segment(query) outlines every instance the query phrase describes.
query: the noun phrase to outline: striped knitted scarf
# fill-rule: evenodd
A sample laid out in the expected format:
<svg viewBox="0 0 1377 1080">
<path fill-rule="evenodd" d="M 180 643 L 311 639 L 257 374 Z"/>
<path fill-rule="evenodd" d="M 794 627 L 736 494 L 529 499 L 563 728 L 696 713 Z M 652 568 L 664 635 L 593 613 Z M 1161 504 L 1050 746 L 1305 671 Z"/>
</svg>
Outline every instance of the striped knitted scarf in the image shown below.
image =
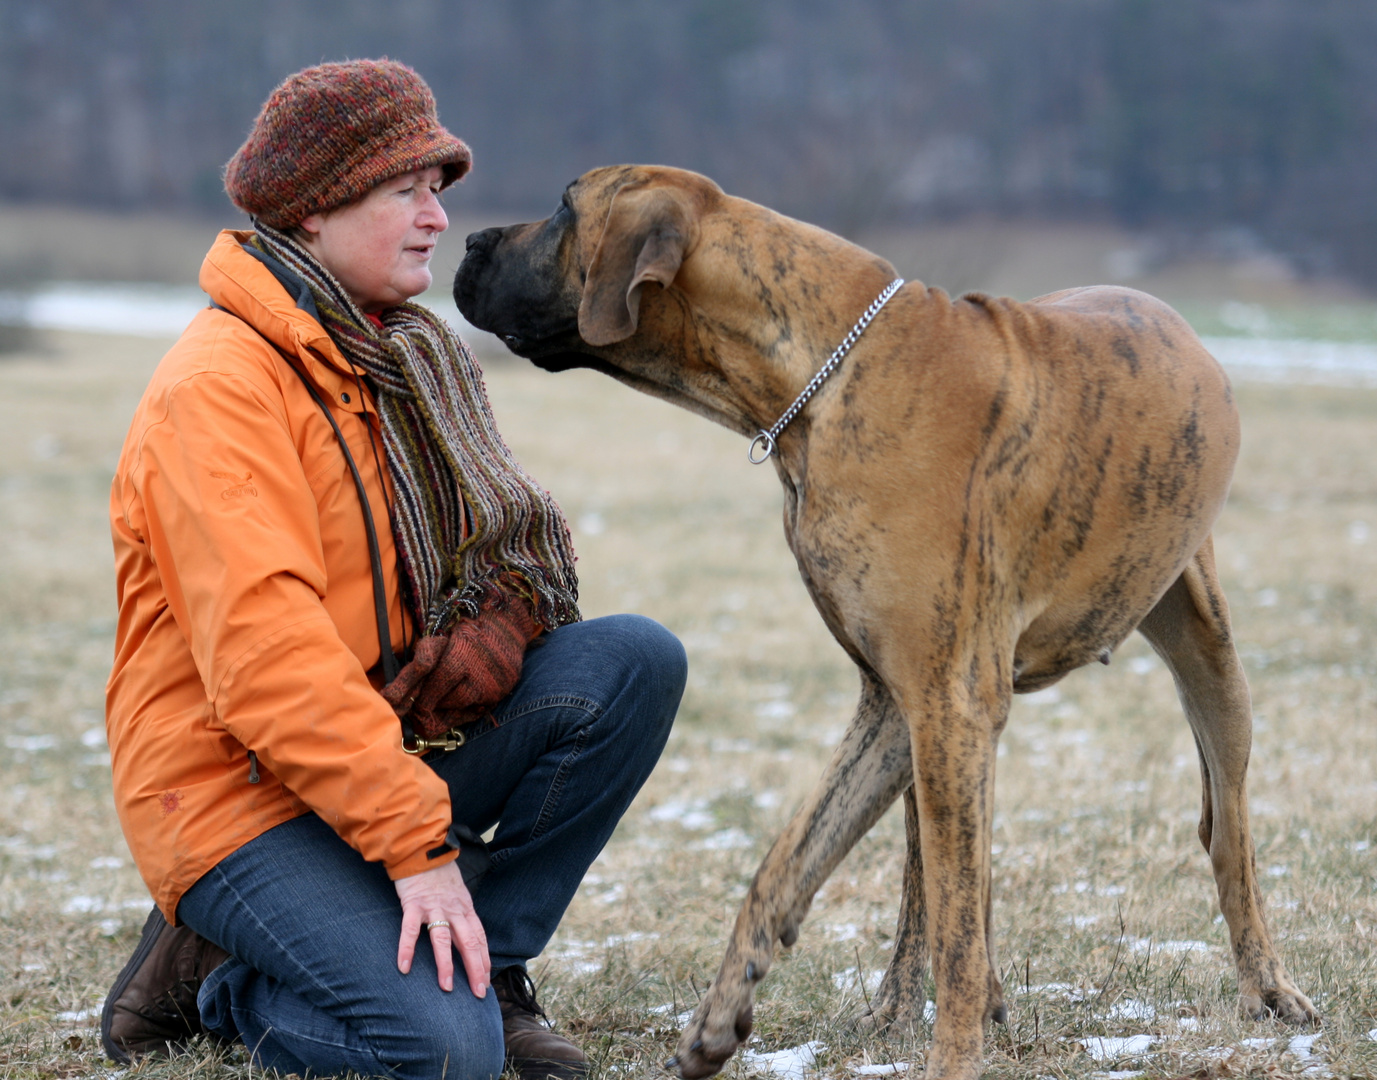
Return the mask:
<svg viewBox="0 0 1377 1080">
<path fill-rule="evenodd" d="M 578 620 L 577 585 L 569 528 L 553 498 L 526 475 L 497 432 L 479 368 L 470 351 L 445 322 L 423 306 L 408 302 L 381 312 L 381 331 L 360 311 L 333 276 L 290 237 L 258 222 L 254 243 L 308 283 L 322 324 L 347 359 L 370 378 L 379 414 L 385 455 L 395 494 L 393 528 L 412 612 L 424 635 L 444 634 L 462 617 L 475 618 L 502 588 L 516 588 L 530 603 L 536 621 L 547 629 Z"/>
</svg>

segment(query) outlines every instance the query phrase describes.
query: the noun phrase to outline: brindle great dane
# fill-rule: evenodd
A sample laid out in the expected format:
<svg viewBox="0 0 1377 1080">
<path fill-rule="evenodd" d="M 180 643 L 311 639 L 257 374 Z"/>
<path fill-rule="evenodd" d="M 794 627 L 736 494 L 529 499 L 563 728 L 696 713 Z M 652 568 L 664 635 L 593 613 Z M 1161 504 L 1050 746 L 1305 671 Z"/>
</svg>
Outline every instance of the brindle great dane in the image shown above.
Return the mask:
<svg viewBox="0 0 1377 1080">
<path fill-rule="evenodd" d="M 1250 701 L 1213 560 L 1210 529 L 1225 499 L 1240 440 L 1230 382 L 1185 322 L 1162 302 L 1129 288 L 1070 289 L 1024 303 L 973 293 L 958 299 L 914 281 L 895 294 L 835 373 L 779 437 L 775 465 L 785 493 L 784 530 L 823 620 L 862 673 L 857 713 L 816 788 L 765 857 L 744 902 L 719 973 L 680 1040 L 675 1064 L 688 1080 L 714 1074 L 750 1034 L 754 986 L 770 969 L 775 941 L 791 946 L 818 887 L 896 797 L 904 796 L 908 854 L 895 952 L 870 1012 L 872 1023 L 912 1022 L 924 1008 L 923 975 L 930 952 L 938 1007 L 927 1076 L 973 1078 L 981 1072 L 983 1024 L 1006 1017 L 991 931 L 991 843 L 996 747 L 1014 693 L 1038 690 L 1113 650 L 1137 627 L 1171 670 L 1198 748 L 1204 790 L 1199 835 L 1212 863 L 1246 1013 L 1301 1023 L 1317 1018 L 1312 1004 L 1289 979 L 1264 923 L 1244 786 L 1251 741 Z M 546 370 L 590 367 L 752 437 L 777 419 L 896 272 L 885 260 L 827 232 L 726 194 L 708 178 L 671 168 L 626 166 L 593 170 L 570 185 L 550 219 L 472 234 L 453 291 L 464 316 Z"/>
</svg>

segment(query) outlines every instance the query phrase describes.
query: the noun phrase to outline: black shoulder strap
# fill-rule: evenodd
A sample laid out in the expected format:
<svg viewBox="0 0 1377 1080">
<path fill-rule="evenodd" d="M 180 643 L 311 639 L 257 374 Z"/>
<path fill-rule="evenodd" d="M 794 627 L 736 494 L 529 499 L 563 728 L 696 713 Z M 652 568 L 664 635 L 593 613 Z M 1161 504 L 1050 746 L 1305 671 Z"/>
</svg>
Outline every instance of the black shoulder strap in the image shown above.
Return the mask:
<svg viewBox="0 0 1377 1080">
<path fill-rule="evenodd" d="M 385 584 L 380 549 L 370 503 L 361 475 L 340 427 L 328 405 L 317 389 L 288 353 L 265 337 L 300 380 L 333 429 L 352 477 L 363 513 L 364 525 L 371 565 L 375 612 L 384 684 L 392 682 L 401 669 L 391 644 Z M 402 717 L 403 745 L 410 745 L 416 740 L 409 718 Z M 210 304 L 214 309 L 234 314 L 212 300 Z"/>
</svg>

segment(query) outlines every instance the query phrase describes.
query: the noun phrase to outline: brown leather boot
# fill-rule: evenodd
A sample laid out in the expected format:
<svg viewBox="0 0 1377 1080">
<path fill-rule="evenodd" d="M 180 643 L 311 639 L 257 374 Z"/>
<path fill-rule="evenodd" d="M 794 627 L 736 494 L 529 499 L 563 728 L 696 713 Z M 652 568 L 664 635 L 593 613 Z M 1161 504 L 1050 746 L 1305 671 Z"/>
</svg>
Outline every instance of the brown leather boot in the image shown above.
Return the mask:
<svg viewBox="0 0 1377 1080">
<path fill-rule="evenodd" d="M 578 1046 L 551 1030 L 548 1017 L 536 1000 L 534 987 L 525 969 L 519 965 L 506 968 L 492 976 L 492 985 L 501 1007 L 506 1053 L 506 1067 L 517 1072 L 522 1080 L 578 1080 L 588 1074 L 588 1059 Z"/>
<path fill-rule="evenodd" d="M 151 1054 L 169 1054 L 184 1046 L 191 1037 L 205 1033 L 197 1006 L 197 994 L 203 981 L 229 954 L 185 927 L 170 927 L 156 907 L 148 917 L 135 952 L 113 984 L 102 1009 L 101 1028 L 102 1043 L 109 1056 L 120 1064 L 130 1064 L 132 1059 Z"/>
</svg>

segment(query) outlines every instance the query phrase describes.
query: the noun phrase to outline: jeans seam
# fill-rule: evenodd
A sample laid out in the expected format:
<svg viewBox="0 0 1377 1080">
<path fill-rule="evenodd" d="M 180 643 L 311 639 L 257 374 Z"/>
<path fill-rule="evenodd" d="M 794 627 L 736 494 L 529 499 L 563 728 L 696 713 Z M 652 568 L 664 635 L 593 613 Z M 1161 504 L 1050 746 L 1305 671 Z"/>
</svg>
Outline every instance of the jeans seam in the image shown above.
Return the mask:
<svg viewBox="0 0 1377 1080">
<path fill-rule="evenodd" d="M 293 952 L 270 931 L 221 868 L 217 866 L 213 870 L 223 887 L 243 908 L 266 939 L 284 956 L 288 958 L 291 963 L 307 981 L 318 989 L 323 990 L 342 1008 L 345 1004 L 338 995 L 315 976 L 298 960 Z M 372 1043 L 372 1035 L 366 1024 L 360 1024 L 356 1017 L 343 1021 L 346 1027 L 353 1027 L 358 1030 L 363 1043 L 378 1065 L 389 1073 L 393 1071 L 382 1061 Z"/>
<path fill-rule="evenodd" d="M 519 709 L 499 714 L 499 725 L 548 708 L 559 708 L 568 707 L 581 709 L 589 714 L 592 719 L 600 717 L 605 707 L 603 703 L 579 694 L 562 693 L 547 695 L 526 703 Z"/>
<path fill-rule="evenodd" d="M 248 1007 L 232 1008 L 232 1012 L 245 1016 L 252 1016 L 265 1031 L 259 1043 L 271 1036 L 276 1037 L 280 1044 L 281 1037 L 276 1026 L 270 1022 L 268 1018 L 256 1010 Z M 351 1055 L 358 1053 L 358 1049 L 347 1044 L 298 1032 L 290 1032 L 289 1037 L 321 1046 L 327 1046 Z M 250 1049 L 253 1054 L 257 1054 L 259 1046 Z"/>
<path fill-rule="evenodd" d="M 531 842 L 541 836 L 548 827 L 556 812 L 555 807 L 563 793 L 569 774 L 574 764 L 585 748 L 589 728 L 585 725 L 579 728 L 573 746 L 558 767 L 530 836 Z"/>
</svg>

